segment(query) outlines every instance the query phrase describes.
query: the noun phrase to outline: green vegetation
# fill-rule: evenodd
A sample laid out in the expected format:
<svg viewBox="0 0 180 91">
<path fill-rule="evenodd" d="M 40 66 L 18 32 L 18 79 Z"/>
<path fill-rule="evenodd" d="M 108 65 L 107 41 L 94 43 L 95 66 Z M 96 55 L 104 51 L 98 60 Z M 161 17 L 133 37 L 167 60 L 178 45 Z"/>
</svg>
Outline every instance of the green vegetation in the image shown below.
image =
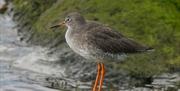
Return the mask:
<svg viewBox="0 0 180 91">
<path fill-rule="evenodd" d="M 15 7 L 15 12 L 20 12 L 22 15 L 22 19 L 27 22 L 32 26 L 34 33 L 32 37 L 32 41 L 36 44 L 47 44 L 53 41 L 53 39 L 57 38 L 60 40 L 64 40 L 64 32 L 58 31 L 55 33 L 51 31 L 48 31 L 50 26 L 54 24 L 63 19 L 65 15 L 69 12 L 77 11 L 82 13 L 87 19 L 99 21 L 103 23 L 107 24 L 116 30 L 131 38 L 135 39 L 143 43 L 151 46 L 155 48 L 154 52 L 146 54 L 138 54 L 128 58 L 126 62 L 117 66 L 117 68 L 122 68 L 128 71 L 132 76 L 149 77 L 164 72 L 170 71 L 174 71 L 180 68 L 180 0 L 56 0 L 13 0 Z"/>
</svg>

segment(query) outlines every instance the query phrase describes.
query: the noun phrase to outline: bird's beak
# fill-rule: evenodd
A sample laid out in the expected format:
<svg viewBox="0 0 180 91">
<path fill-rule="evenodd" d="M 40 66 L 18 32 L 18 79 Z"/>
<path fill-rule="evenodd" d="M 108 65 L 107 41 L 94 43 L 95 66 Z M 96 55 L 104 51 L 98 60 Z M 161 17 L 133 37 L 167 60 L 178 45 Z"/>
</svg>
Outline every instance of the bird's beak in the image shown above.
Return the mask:
<svg viewBox="0 0 180 91">
<path fill-rule="evenodd" d="M 65 26 L 65 21 L 62 22 L 56 25 L 50 27 L 50 28 L 54 28 L 58 27 Z"/>
</svg>

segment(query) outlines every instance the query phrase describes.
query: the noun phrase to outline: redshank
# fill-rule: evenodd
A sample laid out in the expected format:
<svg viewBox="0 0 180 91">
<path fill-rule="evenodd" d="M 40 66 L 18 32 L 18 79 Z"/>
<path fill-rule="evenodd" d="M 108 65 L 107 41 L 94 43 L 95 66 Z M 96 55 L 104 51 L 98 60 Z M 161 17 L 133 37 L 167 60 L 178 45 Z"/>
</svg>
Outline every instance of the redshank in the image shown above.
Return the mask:
<svg viewBox="0 0 180 91">
<path fill-rule="evenodd" d="M 67 30 L 65 36 L 66 41 L 71 49 L 76 53 L 87 59 L 91 60 L 93 62 L 97 62 L 97 74 L 95 82 L 92 89 L 94 91 L 102 91 L 103 82 L 105 74 L 105 68 L 104 63 L 115 62 L 121 61 L 124 56 L 122 55 L 126 55 L 128 53 L 133 53 L 144 52 L 152 49 L 152 48 L 142 45 L 128 38 L 127 38 L 118 32 L 112 30 L 111 28 L 104 25 L 103 24 L 92 21 L 88 21 L 84 19 L 84 17 L 80 14 L 76 12 L 72 12 L 74 13 L 71 13 L 66 16 L 64 21 L 56 25 L 51 27 L 52 28 L 59 27 L 63 25 L 67 26 L 68 29 Z"/>
</svg>

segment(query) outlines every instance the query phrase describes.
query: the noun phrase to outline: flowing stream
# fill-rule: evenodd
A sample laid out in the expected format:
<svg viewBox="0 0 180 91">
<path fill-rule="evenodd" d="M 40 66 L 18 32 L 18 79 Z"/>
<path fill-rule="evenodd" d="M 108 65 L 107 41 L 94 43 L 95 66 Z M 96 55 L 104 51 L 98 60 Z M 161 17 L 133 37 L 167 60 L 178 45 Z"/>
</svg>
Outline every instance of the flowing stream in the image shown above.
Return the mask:
<svg viewBox="0 0 180 91">
<path fill-rule="evenodd" d="M 19 37 L 18 36 L 15 22 L 12 21 L 12 16 L 10 13 L 9 15 L 5 14 L 0 14 L 0 91 L 60 91 L 58 90 L 52 89 L 42 86 L 46 83 L 41 83 L 36 80 L 40 79 L 44 79 L 45 77 L 54 73 L 58 74 L 58 73 L 56 72 L 61 72 L 57 66 L 56 69 L 53 69 L 53 67 L 48 66 L 44 66 L 47 65 L 45 60 L 51 61 L 56 60 L 56 57 L 48 56 L 46 53 L 49 51 L 45 48 L 44 48 L 37 46 L 30 46 L 25 43 L 19 41 Z M 44 65 L 38 65 L 41 64 L 43 63 L 36 63 L 36 61 L 44 61 Z M 63 75 L 61 74 L 59 74 L 59 75 Z"/>
</svg>

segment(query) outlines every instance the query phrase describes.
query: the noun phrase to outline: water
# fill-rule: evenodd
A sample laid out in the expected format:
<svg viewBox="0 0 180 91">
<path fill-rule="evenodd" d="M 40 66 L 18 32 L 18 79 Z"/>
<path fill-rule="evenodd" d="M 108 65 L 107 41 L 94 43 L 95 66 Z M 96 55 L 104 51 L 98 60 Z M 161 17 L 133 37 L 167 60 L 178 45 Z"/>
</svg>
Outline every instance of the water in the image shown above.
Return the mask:
<svg viewBox="0 0 180 91">
<path fill-rule="evenodd" d="M 4 14 L 5 15 L 0 14 L 0 91 L 58 91 L 60 90 L 51 89 L 47 87 L 42 86 L 49 83 L 41 82 L 37 81 L 39 80 L 43 80 L 48 76 L 54 74 L 59 75 L 57 76 L 62 76 L 63 69 L 59 70 L 59 67 L 54 68 L 49 66 L 46 66 L 46 60 L 51 61 L 57 60 L 55 56 L 48 56 L 46 53 L 49 51 L 45 48 L 43 48 L 39 46 L 29 46 L 25 43 L 19 41 L 19 37 L 17 35 L 17 29 L 15 28 L 15 24 L 12 20 L 12 16 Z M 37 63 L 41 61 L 45 64 L 39 63 L 39 64 Z"/>
</svg>

